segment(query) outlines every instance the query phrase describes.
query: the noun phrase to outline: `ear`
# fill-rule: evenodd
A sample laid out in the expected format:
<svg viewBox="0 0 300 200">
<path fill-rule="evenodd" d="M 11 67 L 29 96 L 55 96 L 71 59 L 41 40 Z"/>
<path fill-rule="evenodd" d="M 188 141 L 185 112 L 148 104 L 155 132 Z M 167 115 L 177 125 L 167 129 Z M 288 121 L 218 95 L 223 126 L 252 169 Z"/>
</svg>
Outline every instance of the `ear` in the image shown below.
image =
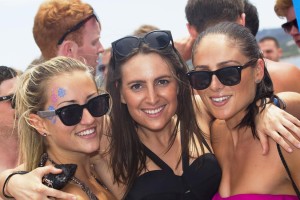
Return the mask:
<svg viewBox="0 0 300 200">
<path fill-rule="evenodd" d="M 239 18 L 238 16 L 237 23 L 242 25 L 245 26 L 246 26 L 246 14 L 244 13 L 243 12 Z"/>
<path fill-rule="evenodd" d="M 121 91 L 120 99 L 121 97 L 121 101 L 123 104 L 127 104 L 127 102 L 126 102 L 122 93 Z"/>
<path fill-rule="evenodd" d="M 44 119 L 43 119 L 37 115 L 35 114 L 31 114 L 30 113 L 29 118 L 30 125 L 34 127 L 39 133 L 40 134 L 43 136 L 46 134 L 49 135 L 49 130 L 48 132 L 47 127 Z"/>
<path fill-rule="evenodd" d="M 186 25 L 189 33 L 192 38 L 195 39 L 197 38 L 199 33 L 197 31 L 195 27 L 195 26 L 192 25 L 188 23 Z"/>
<path fill-rule="evenodd" d="M 59 46 L 57 54 L 59 56 L 73 57 L 72 58 L 76 57 L 78 49 L 78 44 L 73 41 L 67 40 L 65 41 Z"/>
<path fill-rule="evenodd" d="M 265 63 L 263 59 L 258 59 L 257 64 L 255 70 L 255 82 L 257 83 L 261 82 L 262 78 L 263 80 L 264 74 Z"/>
<path fill-rule="evenodd" d="M 279 58 L 282 57 L 282 48 L 278 48 L 278 52 Z"/>
</svg>

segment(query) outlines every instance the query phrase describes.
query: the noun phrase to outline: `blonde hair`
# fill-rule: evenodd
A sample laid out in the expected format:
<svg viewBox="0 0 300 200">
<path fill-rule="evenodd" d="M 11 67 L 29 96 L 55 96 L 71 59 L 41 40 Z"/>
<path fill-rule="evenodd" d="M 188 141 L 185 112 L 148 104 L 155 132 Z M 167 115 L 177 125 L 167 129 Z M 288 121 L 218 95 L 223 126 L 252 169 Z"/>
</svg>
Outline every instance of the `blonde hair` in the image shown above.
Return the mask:
<svg viewBox="0 0 300 200">
<path fill-rule="evenodd" d="M 94 81 L 93 77 L 86 65 L 79 61 L 71 58 L 63 57 L 57 57 L 43 63 L 36 65 L 28 70 L 21 76 L 17 86 L 16 99 L 16 108 L 17 116 L 19 116 L 18 126 L 20 142 L 20 162 L 24 162 L 26 170 L 30 170 L 34 169 L 38 166 L 42 153 L 46 151 L 44 137 L 31 125 L 29 117 L 30 114 L 36 114 L 38 110 L 43 110 L 47 100 L 47 91 L 49 83 L 52 80 L 57 76 L 71 73 L 75 71 L 81 71 L 87 73 L 91 78 Z"/>
<path fill-rule="evenodd" d="M 276 5 L 275 3 L 274 9 L 275 13 L 280 17 L 285 17 L 286 15 L 287 10 L 291 7 L 293 6 L 293 4 L 292 0 L 276 0 Z"/>
<path fill-rule="evenodd" d="M 93 8 L 89 4 L 81 2 L 80 0 L 48 0 L 41 4 L 37 12 L 34 20 L 33 33 L 35 41 L 42 53 L 42 56 L 47 60 L 56 56 L 57 54 L 58 44 L 57 46 L 58 41 L 63 35 L 66 31 L 93 13 Z M 82 27 L 75 32 L 68 34 L 67 38 L 74 40 L 80 47 L 82 44 Z"/>
<path fill-rule="evenodd" d="M 155 26 L 146 24 L 145 24 L 143 25 L 142 25 L 132 33 L 134 34 L 132 35 L 137 36 L 141 36 L 145 35 L 145 34 L 150 32 L 152 31 L 159 30 L 159 28 Z"/>
</svg>

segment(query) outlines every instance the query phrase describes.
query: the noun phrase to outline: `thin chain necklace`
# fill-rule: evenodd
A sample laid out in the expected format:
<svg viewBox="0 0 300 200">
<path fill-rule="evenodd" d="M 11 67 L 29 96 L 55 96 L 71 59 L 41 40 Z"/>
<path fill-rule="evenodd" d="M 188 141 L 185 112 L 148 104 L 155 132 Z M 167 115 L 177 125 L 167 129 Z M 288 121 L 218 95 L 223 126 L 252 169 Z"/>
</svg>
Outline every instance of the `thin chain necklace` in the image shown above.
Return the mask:
<svg viewBox="0 0 300 200">
<path fill-rule="evenodd" d="M 86 184 L 79 179 L 74 176 L 71 179 L 71 181 L 77 185 L 86 193 L 90 200 L 98 200 L 98 198 L 96 196 L 90 189 Z M 54 164 L 58 164 L 53 161 L 53 160 L 48 157 L 48 156 L 47 154 L 47 158 L 52 164 L 56 165 Z M 95 178 L 94 175 L 93 177 Z"/>
</svg>

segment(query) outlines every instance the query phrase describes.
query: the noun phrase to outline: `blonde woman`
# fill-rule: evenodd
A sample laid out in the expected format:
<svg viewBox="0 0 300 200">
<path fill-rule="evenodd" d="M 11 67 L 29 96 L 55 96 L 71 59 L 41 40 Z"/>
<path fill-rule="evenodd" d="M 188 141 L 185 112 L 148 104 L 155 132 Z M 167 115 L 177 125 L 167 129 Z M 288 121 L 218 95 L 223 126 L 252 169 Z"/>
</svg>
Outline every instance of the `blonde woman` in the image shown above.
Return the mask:
<svg viewBox="0 0 300 200">
<path fill-rule="evenodd" d="M 77 199 L 114 199 L 114 197 L 103 185 L 99 179 L 94 173 L 90 163 L 90 155 L 98 151 L 100 145 L 102 117 L 109 111 L 110 96 L 106 93 L 99 94 L 94 79 L 87 66 L 80 62 L 70 58 L 62 57 L 58 57 L 36 66 L 25 72 L 18 85 L 16 96 L 16 102 L 17 112 L 19 116 L 19 128 L 21 160 L 26 171 L 31 171 L 39 166 L 63 164 L 76 164 L 77 168 L 75 174 L 62 190 L 77 195 Z M 56 184 L 50 180 L 46 179 L 46 183 Z"/>
</svg>

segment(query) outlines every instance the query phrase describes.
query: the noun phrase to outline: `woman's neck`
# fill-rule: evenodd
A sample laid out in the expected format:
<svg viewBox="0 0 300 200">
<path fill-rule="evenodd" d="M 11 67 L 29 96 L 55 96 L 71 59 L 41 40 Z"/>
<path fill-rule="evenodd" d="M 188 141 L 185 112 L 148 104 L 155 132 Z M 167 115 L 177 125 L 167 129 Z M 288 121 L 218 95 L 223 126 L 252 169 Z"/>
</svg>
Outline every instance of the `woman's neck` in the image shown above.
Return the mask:
<svg viewBox="0 0 300 200">
<path fill-rule="evenodd" d="M 69 154 L 68 153 L 54 152 L 50 150 L 49 150 L 47 151 L 49 160 L 52 160 L 54 163 L 59 164 L 75 164 L 77 165 L 77 169 L 75 175 L 77 178 L 81 179 L 85 179 L 92 176 L 91 170 L 90 157 L 90 156 L 86 154 L 78 153 L 73 152 Z"/>
</svg>

